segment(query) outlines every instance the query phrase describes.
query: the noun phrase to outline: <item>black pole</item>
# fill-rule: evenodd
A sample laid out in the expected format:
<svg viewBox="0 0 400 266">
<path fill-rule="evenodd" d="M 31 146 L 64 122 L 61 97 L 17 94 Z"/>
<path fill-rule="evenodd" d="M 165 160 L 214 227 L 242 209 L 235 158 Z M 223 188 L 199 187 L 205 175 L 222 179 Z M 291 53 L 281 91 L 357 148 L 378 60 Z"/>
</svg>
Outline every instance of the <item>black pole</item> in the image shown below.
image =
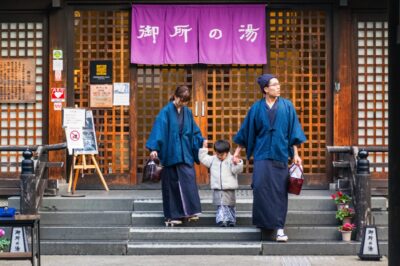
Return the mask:
<svg viewBox="0 0 400 266">
<path fill-rule="evenodd" d="M 357 162 L 356 181 L 356 185 L 355 183 L 357 193 L 356 194 L 356 212 L 357 220 L 356 218 L 357 228 L 357 233 L 356 240 L 361 242 L 363 235 L 364 229 L 368 223 L 368 218 L 370 218 L 371 204 L 371 196 L 370 179 L 369 162 L 367 158 L 368 156 L 368 151 L 364 150 L 360 150 L 358 153 Z"/>
<path fill-rule="evenodd" d="M 400 77 L 399 73 L 400 69 L 400 19 L 399 15 L 400 11 L 399 0 L 389 0 L 388 12 L 389 16 L 389 74 L 389 191 L 389 266 L 396 266 L 400 265 L 400 253 L 399 251 L 400 243 L 400 179 L 398 176 L 400 172 L 400 165 L 399 161 L 400 155 L 400 128 L 399 124 L 400 110 Z"/>
</svg>

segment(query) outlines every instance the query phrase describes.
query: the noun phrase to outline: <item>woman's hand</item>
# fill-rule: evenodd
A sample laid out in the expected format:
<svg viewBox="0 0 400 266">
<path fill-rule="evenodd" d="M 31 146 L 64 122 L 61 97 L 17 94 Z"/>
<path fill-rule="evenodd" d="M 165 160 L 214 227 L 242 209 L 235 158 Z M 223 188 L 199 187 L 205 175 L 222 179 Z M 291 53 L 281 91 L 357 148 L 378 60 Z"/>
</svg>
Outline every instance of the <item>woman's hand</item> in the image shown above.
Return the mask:
<svg viewBox="0 0 400 266">
<path fill-rule="evenodd" d="M 152 151 L 150 154 L 150 158 L 153 159 L 157 158 L 158 156 L 158 155 L 157 151 Z"/>
<path fill-rule="evenodd" d="M 302 166 L 302 161 L 299 155 L 297 155 L 297 154 L 293 156 L 292 162 L 295 163 L 295 164 L 300 166 L 301 164 Z"/>
</svg>

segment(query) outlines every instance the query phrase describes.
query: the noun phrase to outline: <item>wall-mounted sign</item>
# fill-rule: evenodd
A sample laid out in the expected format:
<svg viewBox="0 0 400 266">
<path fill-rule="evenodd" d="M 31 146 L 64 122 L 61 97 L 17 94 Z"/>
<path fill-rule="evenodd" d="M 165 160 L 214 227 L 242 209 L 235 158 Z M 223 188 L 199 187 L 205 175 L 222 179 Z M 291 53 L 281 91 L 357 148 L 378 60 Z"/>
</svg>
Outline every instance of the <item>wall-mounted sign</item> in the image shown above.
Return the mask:
<svg viewBox="0 0 400 266">
<path fill-rule="evenodd" d="M 64 102 L 65 100 L 65 88 L 51 88 L 51 101 L 54 102 Z"/>
<path fill-rule="evenodd" d="M 129 92 L 130 84 L 128 83 L 114 83 L 114 86 L 113 105 L 118 105 L 129 106 L 129 98 L 130 100 Z"/>
<path fill-rule="evenodd" d="M 99 108 L 105 108 L 112 107 L 113 105 L 113 86 L 108 84 L 99 84 L 97 85 L 90 85 L 90 107 Z"/>
<path fill-rule="evenodd" d="M 55 59 L 53 61 L 53 71 L 62 71 L 63 69 L 63 60 Z"/>
<path fill-rule="evenodd" d="M 61 50 L 53 50 L 53 59 L 62 59 L 63 57 L 63 51 Z"/>
<path fill-rule="evenodd" d="M 101 61 L 90 61 L 90 83 L 93 84 L 107 84 L 112 83 L 112 61 L 110 60 L 105 60 Z"/>
<path fill-rule="evenodd" d="M 35 59 L 6 59 L 0 58 L 0 103 L 33 103 L 36 101 L 35 80 Z"/>
</svg>

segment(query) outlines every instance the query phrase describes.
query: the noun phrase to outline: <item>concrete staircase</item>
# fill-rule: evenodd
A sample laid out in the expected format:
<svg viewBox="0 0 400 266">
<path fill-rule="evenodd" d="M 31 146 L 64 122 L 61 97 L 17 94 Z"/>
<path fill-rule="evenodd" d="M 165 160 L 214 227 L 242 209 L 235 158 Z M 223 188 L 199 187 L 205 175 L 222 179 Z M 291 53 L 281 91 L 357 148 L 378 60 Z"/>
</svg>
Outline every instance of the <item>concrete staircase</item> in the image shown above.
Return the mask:
<svg viewBox="0 0 400 266">
<path fill-rule="evenodd" d="M 252 195 L 250 190 L 241 190 L 237 192 L 237 226 L 233 228 L 220 228 L 215 225 L 215 207 L 211 203 L 211 191 L 200 190 L 203 212 L 199 221 L 174 227 L 164 227 L 161 196 L 159 191 L 132 190 L 134 191 L 112 191 L 108 193 L 101 191 L 78 191 L 87 196 L 80 198 L 66 198 L 60 197 L 44 198 L 43 206 L 41 210 L 41 224 L 42 250 L 43 254 L 67 255 L 72 254 L 91 255 L 148 255 L 152 254 L 217 255 L 352 255 L 358 254 L 360 242 L 343 243 L 337 228 L 338 223 L 335 218 L 335 206 L 330 198 L 330 191 L 320 190 L 306 190 L 299 196 L 290 195 L 286 231 L 290 241 L 286 243 L 277 243 L 271 240 L 271 236 L 251 224 Z M 374 210 L 375 223 L 378 227 L 381 254 L 387 254 L 388 222 L 386 199 L 382 197 L 374 197 L 372 203 Z M 9 206 L 19 206 L 19 199 L 15 197 L 9 199 Z"/>
</svg>

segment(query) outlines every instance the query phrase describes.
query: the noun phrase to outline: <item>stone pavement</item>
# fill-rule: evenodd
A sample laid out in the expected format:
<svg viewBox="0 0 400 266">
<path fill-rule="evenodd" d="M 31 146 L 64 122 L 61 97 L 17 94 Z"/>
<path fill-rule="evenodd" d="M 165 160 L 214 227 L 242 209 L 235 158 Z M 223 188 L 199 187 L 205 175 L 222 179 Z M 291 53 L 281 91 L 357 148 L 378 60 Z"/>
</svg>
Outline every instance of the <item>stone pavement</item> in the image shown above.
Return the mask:
<svg viewBox="0 0 400 266">
<path fill-rule="evenodd" d="M 42 266 L 122 266 L 126 265 L 133 266 L 142 266 L 146 265 L 157 266 L 178 266 L 182 265 L 187 266 L 222 266 L 226 265 L 239 266 L 319 266 L 336 266 L 340 265 L 345 266 L 363 266 L 374 265 L 381 266 L 388 265 L 388 261 L 385 256 L 382 260 L 377 262 L 371 261 L 361 261 L 355 256 L 42 256 Z M 0 261 L 0 266 L 20 266 L 31 265 L 29 261 Z"/>
</svg>

